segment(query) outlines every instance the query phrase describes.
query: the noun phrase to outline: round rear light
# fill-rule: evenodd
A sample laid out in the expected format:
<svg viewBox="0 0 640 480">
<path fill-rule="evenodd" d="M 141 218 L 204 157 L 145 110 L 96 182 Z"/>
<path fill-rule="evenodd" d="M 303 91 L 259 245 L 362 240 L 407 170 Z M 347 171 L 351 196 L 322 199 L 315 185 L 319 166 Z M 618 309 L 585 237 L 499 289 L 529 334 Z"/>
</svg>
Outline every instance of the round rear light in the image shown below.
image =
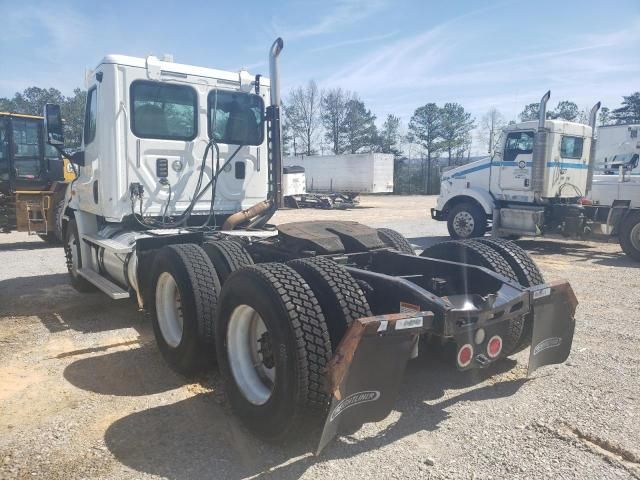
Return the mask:
<svg viewBox="0 0 640 480">
<path fill-rule="evenodd" d="M 464 344 L 459 350 L 457 356 L 457 361 L 458 365 L 462 368 L 469 366 L 473 358 L 473 347 L 469 344 Z"/>
<path fill-rule="evenodd" d="M 501 353 L 502 347 L 502 341 L 501 336 L 495 335 L 488 341 L 487 346 L 487 355 L 491 358 L 495 358 Z"/>
</svg>

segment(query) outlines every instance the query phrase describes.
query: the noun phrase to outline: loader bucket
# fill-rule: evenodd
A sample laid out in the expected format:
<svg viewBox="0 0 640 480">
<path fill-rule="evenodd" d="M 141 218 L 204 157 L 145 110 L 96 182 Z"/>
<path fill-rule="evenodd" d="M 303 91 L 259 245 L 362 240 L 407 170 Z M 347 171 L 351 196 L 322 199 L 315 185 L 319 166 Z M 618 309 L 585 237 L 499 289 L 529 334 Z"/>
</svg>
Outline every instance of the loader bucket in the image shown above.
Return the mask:
<svg viewBox="0 0 640 480">
<path fill-rule="evenodd" d="M 575 326 L 574 314 L 578 303 L 574 293 L 568 282 L 564 281 L 558 281 L 543 285 L 532 291 L 533 319 L 533 328 L 528 370 L 529 375 L 541 366 L 561 363 L 565 361 L 570 353 Z"/>
<path fill-rule="evenodd" d="M 411 355 L 420 334 L 431 328 L 433 317 L 432 312 L 412 312 L 377 316 L 358 319 L 351 324 L 328 365 L 327 378 L 327 388 L 331 396 L 331 403 L 316 454 L 318 454 L 340 430 L 356 430 L 364 423 L 383 420 L 392 410 L 407 362 Z"/>
</svg>

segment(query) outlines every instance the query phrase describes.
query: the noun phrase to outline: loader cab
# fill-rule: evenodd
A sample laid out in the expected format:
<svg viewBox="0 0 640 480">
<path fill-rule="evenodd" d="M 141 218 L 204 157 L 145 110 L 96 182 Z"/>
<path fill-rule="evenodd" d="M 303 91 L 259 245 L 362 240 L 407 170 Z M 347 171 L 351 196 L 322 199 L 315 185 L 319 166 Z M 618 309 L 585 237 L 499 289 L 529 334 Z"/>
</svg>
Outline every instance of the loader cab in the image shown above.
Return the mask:
<svg viewBox="0 0 640 480">
<path fill-rule="evenodd" d="M 178 215 L 188 209 L 192 198 L 197 197 L 191 216 L 204 217 L 210 212 L 212 189 L 202 190 L 204 186 L 211 183 L 217 169 L 221 170 L 216 184 L 214 209 L 217 214 L 228 215 L 249 207 L 265 199 L 267 195 L 268 174 L 265 105 L 269 103 L 269 80 L 261 76 L 254 77 L 245 71 L 231 72 L 180 64 L 151 57 L 145 59 L 120 55 L 109 55 L 103 59 L 89 78 L 83 140 L 83 156 L 79 179 L 74 184 L 77 202 L 73 207 L 103 217 L 109 222 L 120 222 L 133 215 L 131 191 L 142 192 L 142 201 L 133 206 L 137 215 L 142 210 L 143 216 Z M 206 147 L 212 139 L 215 147 Z"/>
<path fill-rule="evenodd" d="M 20 190 L 38 191 L 47 189 L 53 181 L 61 181 L 65 179 L 65 171 L 63 159 L 54 148 L 46 143 L 43 137 L 43 118 L 38 116 L 0 112 L 0 192 L 7 194 Z"/>
</svg>

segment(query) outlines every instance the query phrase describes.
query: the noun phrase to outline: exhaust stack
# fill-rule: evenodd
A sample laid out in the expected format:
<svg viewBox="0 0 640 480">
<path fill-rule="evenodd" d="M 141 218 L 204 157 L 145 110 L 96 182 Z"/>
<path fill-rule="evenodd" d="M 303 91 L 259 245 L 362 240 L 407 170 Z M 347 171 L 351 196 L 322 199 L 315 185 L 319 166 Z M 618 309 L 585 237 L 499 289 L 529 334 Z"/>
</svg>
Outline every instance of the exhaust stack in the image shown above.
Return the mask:
<svg viewBox="0 0 640 480">
<path fill-rule="evenodd" d="M 545 157 L 548 133 L 545 127 L 546 113 L 546 108 L 551 92 L 547 91 L 540 101 L 539 108 L 538 128 L 535 136 L 532 159 L 532 178 L 531 183 L 534 194 L 535 201 L 539 201 L 544 188 L 545 162 Z"/>
<path fill-rule="evenodd" d="M 592 108 L 590 112 L 589 119 L 589 125 L 591 126 L 592 130 L 591 144 L 589 154 L 587 180 L 586 188 L 585 192 L 585 196 L 589 193 L 592 187 L 594 168 L 595 170 L 595 156 L 597 139 L 596 130 L 596 126 L 597 114 L 601 106 L 601 102 L 597 102 Z"/>
<path fill-rule="evenodd" d="M 281 140 L 282 136 L 280 118 L 280 83 L 279 56 L 284 46 L 282 38 L 278 37 L 274 42 L 270 50 L 269 69 L 270 67 L 270 106 L 268 110 L 268 115 L 270 122 L 269 130 L 270 182 L 271 197 L 275 204 L 275 209 L 283 207 L 282 182 L 282 149 Z"/>
</svg>

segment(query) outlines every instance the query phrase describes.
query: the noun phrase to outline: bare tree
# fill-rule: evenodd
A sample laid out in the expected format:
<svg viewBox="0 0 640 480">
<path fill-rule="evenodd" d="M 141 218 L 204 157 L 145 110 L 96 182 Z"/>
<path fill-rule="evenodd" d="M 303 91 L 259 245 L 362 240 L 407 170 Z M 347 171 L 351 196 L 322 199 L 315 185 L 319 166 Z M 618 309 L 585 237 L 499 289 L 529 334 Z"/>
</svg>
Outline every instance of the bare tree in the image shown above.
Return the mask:
<svg viewBox="0 0 640 480">
<path fill-rule="evenodd" d="M 507 125 L 504 117 L 501 112 L 494 107 L 493 107 L 481 118 L 480 129 L 480 139 L 483 144 L 487 146 L 487 152 L 492 152 L 496 150 L 498 146 L 498 143 L 501 130 Z"/>
<path fill-rule="evenodd" d="M 320 124 L 321 96 L 315 81 L 311 80 L 305 87 L 297 87 L 290 92 L 289 97 L 286 104 L 285 111 L 289 124 L 291 135 L 295 151 L 298 141 L 300 145 L 300 151 L 305 152 L 307 156 L 315 153 L 315 143 Z"/>
<path fill-rule="evenodd" d="M 330 144 L 334 154 L 339 154 L 344 152 L 347 147 L 344 133 L 348 110 L 347 105 L 352 96 L 350 92 L 342 90 L 341 88 L 334 88 L 324 92 L 322 98 L 322 124 L 325 130 L 325 136 Z"/>
</svg>

